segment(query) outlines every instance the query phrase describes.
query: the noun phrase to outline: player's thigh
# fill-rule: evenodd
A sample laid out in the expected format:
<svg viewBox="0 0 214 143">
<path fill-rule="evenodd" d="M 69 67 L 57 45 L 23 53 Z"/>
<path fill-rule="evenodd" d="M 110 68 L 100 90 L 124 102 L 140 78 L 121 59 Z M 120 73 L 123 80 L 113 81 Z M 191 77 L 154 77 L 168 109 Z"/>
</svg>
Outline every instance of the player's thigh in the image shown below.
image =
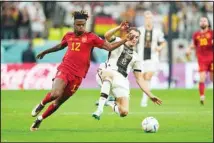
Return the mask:
<svg viewBox="0 0 214 143">
<path fill-rule="evenodd" d="M 199 68 L 199 72 L 205 72 L 210 71 L 210 63 L 207 62 L 203 62 L 199 61 L 198 64 Z"/>
<path fill-rule="evenodd" d="M 62 95 L 67 84 L 66 81 L 61 78 L 55 78 L 53 82 L 51 93 L 52 96 L 54 97 L 58 97 Z"/>
<path fill-rule="evenodd" d="M 156 73 L 149 71 L 148 72 L 144 72 L 143 75 L 144 79 L 147 80 L 151 80 L 152 76 Z"/>
<path fill-rule="evenodd" d="M 213 62 L 211 62 L 209 66 L 209 70 L 210 80 L 213 81 L 213 71 L 214 73 L 213 68 Z"/>
<path fill-rule="evenodd" d="M 82 80 L 82 79 L 83 78 L 79 77 L 73 75 L 70 75 L 68 79 L 69 79 L 68 83 L 65 89 L 65 94 L 69 96 L 75 95 L 74 94 L 78 89 L 81 84 Z"/>
<path fill-rule="evenodd" d="M 142 72 L 145 73 L 151 72 L 154 73 L 158 71 L 158 66 L 159 62 L 158 61 L 150 60 L 146 60 L 144 61 L 143 61 L 141 65 L 142 65 Z"/>
<path fill-rule="evenodd" d="M 103 82 L 100 74 L 98 72 L 96 75 L 96 81 L 100 88 L 102 86 L 102 82 Z"/>
</svg>

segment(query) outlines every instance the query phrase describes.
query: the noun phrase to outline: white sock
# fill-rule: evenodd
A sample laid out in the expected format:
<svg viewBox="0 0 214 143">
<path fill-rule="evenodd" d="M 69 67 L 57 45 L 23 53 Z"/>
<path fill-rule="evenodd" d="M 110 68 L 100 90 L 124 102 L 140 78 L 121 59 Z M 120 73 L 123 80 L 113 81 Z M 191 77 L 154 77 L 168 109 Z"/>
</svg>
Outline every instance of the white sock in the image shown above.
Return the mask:
<svg viewBox="0 0 214 143">
<path fill-rule="evenodd" d="M 200 100 L 204 101 L 205 100 L 205 96 L 203 94 L 201 97 L 200 95 Z"/>
<path fill-rule="evenodd" d="M 101 87 L 101 93 L 105 93 L 105 94 L 109 95 L 110 91 L 111 85 L 110 81 L 106 80 L 104 81 L 103 82 L 103 83 Z"/>
<path fill-rule="evenodd" d="M 147 94 L 143 92 L 141 103 L 141 105 L 144 104 L 142 105 L 147 105 L 149 97 L 148 99 L 148 96 L 146 95 Z M 145 81 L 147 82 L 147 86 L 150 90 L 150 81 L 149 80 Z"/>
<path fill-rule="evenodd" d="M 101 93 L 103 93 L 109 95 L 111 83 L 110 85 L 110 82 L 106 80 L 104 81 L 103 82 L 101 89 Z M 107 101 L 107 98 L 101 96 L 99 99 L 99 101 L 98 110 L 103 111 L 104 106 L 106 101 Z"/>
<path fill-rule="evenodd" d="M 42 119 L 43 121 L 43 117 L 42 116 L 38 116 L 37 119 L 41 121 Z"/>
<path fill-rule="evenodd" d="M 103 97 L 100 97 L 99 100 L 98 110 L 103 111 L 104 106 L 107 99 Z"/>
<path fill-rule="evenodd" d="M 117 104 L 114 104 L 113 109 L 113 110 L 116 114 L 120 115 L 119 109 Z"/>
</svg>

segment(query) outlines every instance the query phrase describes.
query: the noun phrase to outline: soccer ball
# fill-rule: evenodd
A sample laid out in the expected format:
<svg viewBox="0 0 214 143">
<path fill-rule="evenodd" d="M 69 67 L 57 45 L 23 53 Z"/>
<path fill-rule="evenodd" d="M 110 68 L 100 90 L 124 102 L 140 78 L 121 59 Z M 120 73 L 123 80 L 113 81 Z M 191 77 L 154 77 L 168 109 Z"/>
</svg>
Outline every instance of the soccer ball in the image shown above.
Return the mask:
<svg viewBox="0 0 214 143">
<path fill-rule="evenodd" d="M 159 128 L 159 124 L 156 118 L 152 117 L 146 117 L 142 122 L 142 128 L 145 132 L 149 133 L 153 133 L 157 132 Z"/>
</svg>

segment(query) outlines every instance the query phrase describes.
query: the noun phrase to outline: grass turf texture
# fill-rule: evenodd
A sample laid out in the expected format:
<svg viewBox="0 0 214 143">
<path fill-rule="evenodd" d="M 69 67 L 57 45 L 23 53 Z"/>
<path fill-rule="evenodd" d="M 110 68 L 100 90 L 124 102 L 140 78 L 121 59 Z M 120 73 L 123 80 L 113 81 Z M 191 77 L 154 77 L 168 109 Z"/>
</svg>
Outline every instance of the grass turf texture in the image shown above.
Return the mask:
<svg viewBox="0 0 214 143">
<path fill-rule="evenodd" d="M 140 108 L 141 91 L 137 89 L 133 89 L 131 92 L 132 95 L 130 101 L 130 112 L 128 116 L 123 119 L 112 112 L 110 107 L 106 107 L 100 121 L 98 121 L 91 117 L 91 113 L 96 110 L 95 102 L 99 97 L 99 90 L 80 90 L 60 107 L 54 114 L 43 121 L 38 131 L 32 133 L 29 129 L 35 118 L 31 117 L 31 111 L 41 100 L 47 92 L 43 90 L 39 91 L 1 91 L 1 142 L 21 141 L 34 142 L 46 141 L 51 142 L 55 141 L 60 142 L 79 142 L 84 142 L 88 141 L 93 142 L 114 142 L 181 142 L 185 141 L 202 142 L 213 142 L 213 89 L 206 90 L 206 97 L 205 106 L 201 106 L 199 102 L 198 90 L 177 89 L 165 90 L 153 90 L 153 93 L 160 97 L 163 101 L 163 106 L 154 105 L 150 100 L 148 108 Z M 148 116 L 153 116 L 158 119 L 160 126 L 158 133 L 146 133 L 141 130 L 141 121 Z"/>
</svg>

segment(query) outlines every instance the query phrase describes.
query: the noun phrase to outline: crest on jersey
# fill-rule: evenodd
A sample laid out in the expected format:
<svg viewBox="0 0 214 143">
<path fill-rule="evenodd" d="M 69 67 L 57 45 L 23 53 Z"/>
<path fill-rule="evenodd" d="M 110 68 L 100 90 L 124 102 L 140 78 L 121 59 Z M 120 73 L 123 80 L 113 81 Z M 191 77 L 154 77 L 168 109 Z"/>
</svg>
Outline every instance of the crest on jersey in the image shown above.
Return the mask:
<svg viewBox="0 0 214 143">
<path fill-rule="evenodd" d="M 72 41 L 74 39 L 70 38 L 69 41 Z"/>
<path fill-rule="evenodd" d="M 83 36 L 81 40 L 83 44 L 84 43 L 87 41 L 87 36 Z"/>
<path fill-rule="evenodd" d="M 200 37 L 199 34 L 196 38 L 197 39 L 201 38 Z"/>
</svg>

